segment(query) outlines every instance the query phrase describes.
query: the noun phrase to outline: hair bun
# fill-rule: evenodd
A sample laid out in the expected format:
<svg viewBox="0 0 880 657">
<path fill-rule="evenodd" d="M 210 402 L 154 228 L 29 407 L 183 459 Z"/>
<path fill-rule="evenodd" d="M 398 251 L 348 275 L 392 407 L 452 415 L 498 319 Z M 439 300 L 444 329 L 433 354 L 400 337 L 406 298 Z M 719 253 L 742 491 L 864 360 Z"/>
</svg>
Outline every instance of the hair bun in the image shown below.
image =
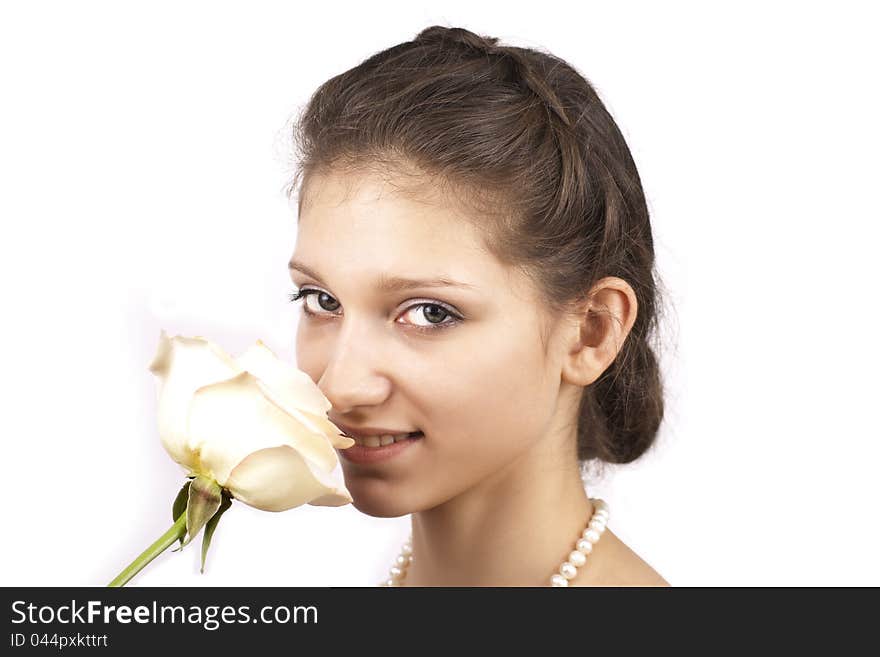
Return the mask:
<svg viewBox="0 0 880 657">
<path fill-rule="evenodd" d="M 555 114 L 565 125 L 570 127 L 571 123 L 563 106 L 556 94 L 548 84 L 543 81 L 543 76 L 535 71 L 533 66 L 529 61 L 526 51 L 521 48 L 499 45 L 499 38 L 479 35 L 464 28 L 435 25 L 424 29 L 414 38 L 414 43 L 426 43 L 442 46 L 453 44 L 466 47 L 474 54 L 481 56 L 491 55 L 501 57 L 508 62 L 512 74 L 518 82 L 537 96 L 551 112 Z"/>
<path fill-rule="evenodd" d="M 458 43 L 485 54 L 495 54 L 498 50 L 497 46 L 499 39 L 495 37 L 484 37 L 463 28 L 455 27 L 448 28 L 440 25 L 435 25 L 423 29 L 416 37 L 414 41 L 432 43 Z"/>
</svg>

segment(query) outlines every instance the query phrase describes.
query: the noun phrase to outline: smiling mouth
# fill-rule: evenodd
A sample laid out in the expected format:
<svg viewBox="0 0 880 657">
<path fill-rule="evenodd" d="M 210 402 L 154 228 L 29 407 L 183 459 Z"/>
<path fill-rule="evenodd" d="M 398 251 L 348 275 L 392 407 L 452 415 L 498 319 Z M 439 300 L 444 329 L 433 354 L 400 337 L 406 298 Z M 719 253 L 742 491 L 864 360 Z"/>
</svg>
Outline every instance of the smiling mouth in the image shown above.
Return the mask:
<svg viewBox="0 0 880 657">
<path fill-rule="evenodd" d="M 353 439 L 356 445 L 364 447 L 371 447 L 376 448 L 407 440 L 421 438 L 425 435 L 420 431 L 405 434 L 395 435 L 376 435 L 363 438 L 347 434 L 343 434 Z"/>
</svg>

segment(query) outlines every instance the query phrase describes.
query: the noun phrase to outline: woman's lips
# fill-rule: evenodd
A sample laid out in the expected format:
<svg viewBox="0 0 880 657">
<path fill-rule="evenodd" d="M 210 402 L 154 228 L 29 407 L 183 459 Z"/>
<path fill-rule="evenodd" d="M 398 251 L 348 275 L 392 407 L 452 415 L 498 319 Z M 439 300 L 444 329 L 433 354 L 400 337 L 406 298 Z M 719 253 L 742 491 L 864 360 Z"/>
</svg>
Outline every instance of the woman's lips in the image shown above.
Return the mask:
<svg viewBox="0 0 880 657">
<path fill-rule="evenodd" d="M 417 436 L 383 446 L 375 447 L 367 447 L 363 445 L 356 444 L 344 449 L 340 449 L 339 452 L 343 458 L 351 462 L 366 464 L 387 461 L 397 456 L 410 449 L 424 437 L 421 431 Z"/>
</svg>

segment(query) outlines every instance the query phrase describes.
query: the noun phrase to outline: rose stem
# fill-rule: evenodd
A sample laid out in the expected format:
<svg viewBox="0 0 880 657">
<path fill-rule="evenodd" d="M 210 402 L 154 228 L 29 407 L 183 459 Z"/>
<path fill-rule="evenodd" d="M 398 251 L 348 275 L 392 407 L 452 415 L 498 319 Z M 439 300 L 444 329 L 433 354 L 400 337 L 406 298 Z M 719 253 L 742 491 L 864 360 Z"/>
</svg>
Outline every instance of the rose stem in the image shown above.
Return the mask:
<svg viewBox="0 0 880 657">
<path fill-rule="evenodd" d="M 186 515 L 185 511 L 178 518 L 172 526 L 158 539 L 142 553 L 114 579 L 109 583 L 107 587 L 119 587 L 123 586 L 155 558 L 176 541 L 186 534 Z"/>
</svg>

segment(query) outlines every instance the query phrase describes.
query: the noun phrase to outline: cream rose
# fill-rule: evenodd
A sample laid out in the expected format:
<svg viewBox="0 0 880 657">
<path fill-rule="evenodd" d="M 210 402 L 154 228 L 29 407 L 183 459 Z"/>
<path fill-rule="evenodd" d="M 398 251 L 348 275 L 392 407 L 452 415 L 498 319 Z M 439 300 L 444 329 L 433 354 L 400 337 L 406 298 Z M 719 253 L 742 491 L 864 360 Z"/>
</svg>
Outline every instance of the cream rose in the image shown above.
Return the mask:
<svg viewBox="0 0 880 657">
<path fill-rule="evenodd" d="M 171 457 L 191 475 L 211 479 L 237 499 L 251 506 L 268 511 L 283 511 L 306 503 L 321 506 L 339 506 L 350 503 L 352 499 L 344 484 L 330 475 L 339 465 L 334 447 L 346 448 L 355 443 L 326 418 L 330 404 L 307 374 L 281 361 L 259 340 L 235 359 L 213 342 L 201 337 L 169 336 L 162 330 L 158 350 L 148 369 L 157 376 L 159 433 L 163 445 Z"/>
<path fill-rule="evenodd" d="M 282 362 L 259 340 L 236 359 L 231 357 L 213 342 L 202 337 L 169 336 L 162 330 L 158 349 L 148 369 L 157 377 L 159 437 L 170 456 L 183 467 L 189 478 L 178 494 L 172 509 L 173 526 L 109 583 L 111 587 L 122 586 L 175 541 L 180 541 L 180 549 L 193 540 L 204 527 L 201 570 L 217 524 L 233 498 L 266 511 L 282 511 L 302 505 L 341 506 L 353 501 L 337 470 L 338 458 L 334 448 L 346 448 L 355 443 L 326 418 L 331 405 L 306 373 Z"/>
</svg>

